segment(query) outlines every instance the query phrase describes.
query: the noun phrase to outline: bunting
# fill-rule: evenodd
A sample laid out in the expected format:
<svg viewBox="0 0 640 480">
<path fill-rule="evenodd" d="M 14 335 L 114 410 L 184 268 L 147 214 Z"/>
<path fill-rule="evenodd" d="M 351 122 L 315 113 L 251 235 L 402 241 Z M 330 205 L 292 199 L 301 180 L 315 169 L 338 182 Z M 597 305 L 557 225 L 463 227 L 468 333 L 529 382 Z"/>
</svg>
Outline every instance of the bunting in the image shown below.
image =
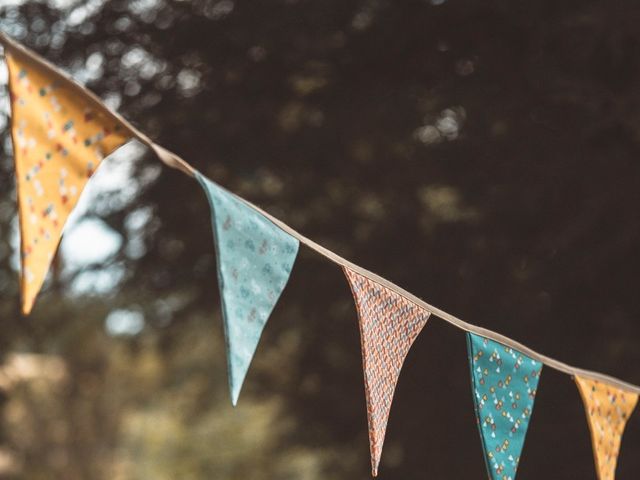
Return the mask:
<svg viewBox="0 0 640 480">
<path fill-rule="evenodd" d="M 371 458 L 373 477 L 377 475 L 390 410 L 396 385 L 402 366 L 411 346 L 427 322 L 430 313 L 389 289 L 345 267 L 344 271 L 351 288 L 357 309 L 361 339 Z"/>
<path fill-rule="evenodd" d="M 215 246 L 217 254 L 218 280 L 220 292 L 225 333 L 231 395 L 233 406 L 237 404 L 241 388 L 265 325 L 289 278 L 298 252 L 299 242 L 262 215 L 222 188 L 196 172 L 196 177 L 206 193 L 210 205 Z"/>
<path fill-rule="evenodd" d="M 479 431 L 484 451 L 484 455 L 489 477 L 493 480 L 515 480 L 516 473 L 534 404 L 538 383 L 542 368 L 542 364 L 513 349 L 491 340 L 468 332 L 467 341 L 474 400 Z"/>
<path fill-rule="evenodd" d="M 343 268 L 355 301 L 359 322 L 372 470 L 377 475 L 392 401 L 403 363 L 412 345 L 433 312 L 458 328 L 479 332 L 492 338 L 466 333 L 475 411 L 490 480 L 515 480 L 542 369 L 541 362 L 493 339 L 519 347 L 515 342 L 473 326 L 430 305 L 340 257 L 202 176 L 189 163 L 158 145 L 56 69 L 0 32 L 8 67 L 11 102 L 11 132 L 13 141 L 21 239 L 21 291 L 23 312 L 28 315 L 45 280 L 68 219 L 82 191 L 103 159 L 133 137 L 150 147 L 164 163 L 198 179 L 210 203 L 232 404 L 236 405 L 245 378 L 265 326 L 290 277 L 301 242 Z M 599 480 L 614 480 L 621 439 L 627 422 L 637 404 L 640 388 L 614 379 L 606 383 L 590 378 L 605 378 L 528 351 L 531 355 L 568 374 L 573 375 L 583 400 L 588 419 Z"/>
<path fill-rule="evenodd" d="M 46 277 L 61 238 L 64 226 L 84 187 L 103 159 L 129 139 L 125 128 L 106 113 L 97 109 L 89 101 L 47 69 L 16 52 L 4 50 L 9 72 L 9 89 L 11 97 L 11 129 L 14 151 L 21 237 L 21 293 L 23 314 L 29 313 Z"/>
<path fill-rule="evenodd" d="M 638 401 L 638 394 L 625 391 L 604 383 L 576 376 L 575 380 L 583 400 L 591 434 L 594 457 L 599 480 L 614 480 L 616 467 L 623 433 L 627 422 L 631 415 Z"/>
</svg>

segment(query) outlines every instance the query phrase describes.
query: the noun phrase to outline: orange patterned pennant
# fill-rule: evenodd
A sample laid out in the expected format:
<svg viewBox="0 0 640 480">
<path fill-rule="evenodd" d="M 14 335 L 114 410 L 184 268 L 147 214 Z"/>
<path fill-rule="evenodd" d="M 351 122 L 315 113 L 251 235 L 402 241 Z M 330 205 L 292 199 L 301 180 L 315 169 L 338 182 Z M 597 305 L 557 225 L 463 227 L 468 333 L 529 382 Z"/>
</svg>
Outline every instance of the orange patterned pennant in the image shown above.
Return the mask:
<svg viewBox="0 0 640 480">
<path fill-rule="evenodd" d="M 343 268 L 351 288 L 358 311 L 364 371 L 370 446 L 373 476 L 377 475 L 389 414 L 397 381 L 405 358 L 412 344 L 428 320 L 430 313 L 391 290 L 351 270 Z"/>
<path fill-rule="evenodd" d="M 98 109 L 65 80 L 20 53 L 6 49 L 5 55 L 9 71 L 9 86 L 12 107 L 11 126 L 17 183 L 21 240 L 21 278 L 22 310 L 26 315 L 30 312 L 44 281 L 60 241 L 66 220 L 75 206 L 84 187 L 103 159 L 129 139 L 126 128 L 111 117 Z"/>
<path fill-rule="evenodd" d="M 624 391 L 604 383 L 576 376 L 575 380 L 582 397 L 587 415 L 591 434 L 595 461 L 599 480 L 614 480 L 617 461 L 624 429 L 638 401 L 638 394 Z"/>
</svg>

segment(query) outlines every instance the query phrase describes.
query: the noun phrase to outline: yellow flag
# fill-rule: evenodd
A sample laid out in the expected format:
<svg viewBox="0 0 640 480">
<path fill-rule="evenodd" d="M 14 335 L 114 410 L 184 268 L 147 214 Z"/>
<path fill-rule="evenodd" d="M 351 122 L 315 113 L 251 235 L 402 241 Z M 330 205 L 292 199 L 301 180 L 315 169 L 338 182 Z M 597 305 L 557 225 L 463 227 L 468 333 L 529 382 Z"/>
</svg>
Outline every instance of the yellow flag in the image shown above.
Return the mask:
<svg viewBox="0 0 640 480">
<path fill-rule="evenodd" d="M 9 86 L 12 108 L 11 123 L 18 198 L 21 239 L 21 279 L 22 309 L 25 314 L 29 313 L 44 281 L 58 246 L 66 220 L 75 206 L 84 187 L 103 159 L 130 138 L 129 130 L 93 100 L 83 90 L 42 62 L 21 51 L 6 48 L 5 55 L 9 71 Z"/>
<path fill-rule="evenodd" d="M 579 377 L 574 378 L 583 399 L 591 433 L 594 456 L 599 480 L 614 480 L 617 461 L 620 448 L 622 435 L 627 422 L 633 411 L 638 401 L 638 394 L 625 391 L 604 383 Z"/>
</svg>

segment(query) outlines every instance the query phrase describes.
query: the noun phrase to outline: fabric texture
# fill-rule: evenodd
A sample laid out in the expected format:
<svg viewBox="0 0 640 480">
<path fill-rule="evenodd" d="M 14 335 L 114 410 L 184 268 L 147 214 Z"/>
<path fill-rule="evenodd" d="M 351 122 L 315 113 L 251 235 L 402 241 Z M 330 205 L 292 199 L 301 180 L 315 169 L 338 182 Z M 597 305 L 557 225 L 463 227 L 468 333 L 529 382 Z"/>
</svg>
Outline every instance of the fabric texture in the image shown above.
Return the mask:
<svg viewBox="0 0 640 480">
<path fill-rule="evenodd" d="M 217 254 L 218 277 L 225 333 L 231 395 L 233 405 L 237 404 L 241 388 L 265 325 L 289 279 L 299 248 L 299 241 L 283 231 L 269 220 L 217 185 L 200 174 L 195 175 L 205 191 L 211 207 L 214 241 Z"/>
<path fill-rule="evenodd" d="M 624 391 L 604 383 L 576 376 L 575 380 L 584 403 L 591 434 L 595 462 L 599 480 L 614 480 L 616 467 L 623 433 L 627 422 L 633 411 L 638 401 L 638 394 Z"/>
<path fill-rule="evenodd" d="M 411 346 L 427 322 L 430 313 L 385 287 L 345 267 L 344 271 L 351 288 L 357 309 L 361 339 L 370 446 L 373 476 L 377 475 L 390 410 L 396 385 L 402 366 Z"/>
<path fill-rule="evenodd" d="M 12 110 L 11 124 L 18 196 L 21 243 L 21 292 L 23 313 L 29 313 L 46 277 L 61 238 L 64 226 L 84 187 L 103 159 L 129 139 L 124 128 L 102 112 L 92 108 L 85 98 L 63 83 L 55 80 L 49 72 L 18 54 L 4 50 L 8 68 Z"/>
<path fill-rule="evenodd" d="M 491 480 L 514 480 L 534 405 L 542 364 L 513 349 L 494 341 L 471 333 L 467 333 L 467 341 L 472 383 L 473 394 L 479 431 L 483 446 L 486 465 Z"/>
</svg>

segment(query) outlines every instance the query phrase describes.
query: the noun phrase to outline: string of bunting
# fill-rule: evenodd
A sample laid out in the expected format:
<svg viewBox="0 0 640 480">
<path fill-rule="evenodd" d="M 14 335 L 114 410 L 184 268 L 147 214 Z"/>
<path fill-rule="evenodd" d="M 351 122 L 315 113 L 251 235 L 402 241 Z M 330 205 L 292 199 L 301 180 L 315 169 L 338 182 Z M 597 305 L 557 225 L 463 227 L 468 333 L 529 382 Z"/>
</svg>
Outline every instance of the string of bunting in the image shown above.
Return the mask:
<svg viewBox="0 0 640 480">
<path fill-rule="evenodd" d="M 577 368 L 541 354 L 505 336 L 468 323 L 429 304 L 387 280 L 351 262 L 307 238 L 270 214 L 205 177 L 183 159 L 155 143 L 122 117 L 108 108 L 99 98 L 42 58 L 0 32 L 9 74 L 9 90 L 11 98 L 11 133 L 13 142 L 21 238 L 21 302 L 23 314 L 29 314 L 46 277 L 60 241 L 65 224 L 82 191 L 104 158 L 131 139 L 136 139 L 151 148 L 165 164 L 195 178 L 204 190 L 210 206 L 220 292 L 232 404 L 237 404 L 242 385 L 266 323 L 288 281 L 301 243 L 342 267 L 356 304 L 361 341 L 372 470 L 377 475 L 393 396 L 404 359 L 432 314 L 467 332 L 468 354 L 475 411 L 488 474 L 491 480 L 514 480 L 532 414 L 543 365 L 572 376 L 582 397 L 591 434 L 596 470 L 599 480 L 613 480 L 623 431 L 638 401 L 640 387 L 603 374 Z"/>
</svg>

